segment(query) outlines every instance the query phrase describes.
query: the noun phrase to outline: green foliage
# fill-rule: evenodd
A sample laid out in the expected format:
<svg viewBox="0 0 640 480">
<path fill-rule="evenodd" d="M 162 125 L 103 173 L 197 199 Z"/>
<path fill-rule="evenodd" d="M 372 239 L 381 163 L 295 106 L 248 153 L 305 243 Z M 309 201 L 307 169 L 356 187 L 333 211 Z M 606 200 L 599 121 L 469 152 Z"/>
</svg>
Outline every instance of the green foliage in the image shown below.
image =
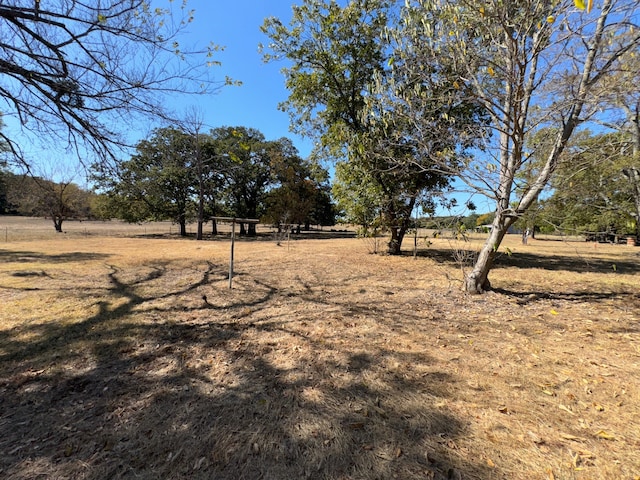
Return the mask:
<svg viewBox="0 0 640 480">
<path fill-rule="evenodd" d="M 254 128 L 239 127 L 221 127 L 212 130 L 210 134 L 219 154 L 224 160 L 224 166 L 223 170 L 224 184 L 221 193 L 221 207 L 228 215 L 241 218 L 260 218 L 264 212 L 264 202 L 267 189 L 273 185 L 273 180 L 271 168 L 272 144 L 266 140 L 263 134 Z M 249 235 L 255 235 L 255 225 L 249 225 Z M 247 233 L 242 224 L 241 233 Z"/>
<path fill-rule="evenodd" d="M 463 220 L 463 224 L 466 229 L 466 230 L 473 231 L 478 225 L 478 219 L 481 215 L 475 213 L 465 217 Z"/>
<path fill-rule="evenodd" d="M 448 179 L 432 167 L 426 155 L 416 149 L 415 134 L 407 123 L 389 122 L 370 114 L 368 105 L 376 80 L 385 79 L 395 62 L 389 57 L 393 52 L 387 28 L 393 20 L 394 2 L 379 0 L 354 0 L 341 7 L 336 1 L 305 0 L 302 5 L 294 7 L 294 15 L 289 28 L 274 18 L 267 19 L 262 28 L 271 40 L 264 54 L 265 62 L 285 58 L 291 65 L 284 68 L 285 82 L 291 95 L 280 107 L 291 114 L 293 128 L 300 133 L 318 138 L 316 155 L 338 160 L 333 191 L 346 220 L 365 226 L 376 220 L 391 233 L 389 253 L 399 253 L 403 238 L 410 224 L 413 210 L 421 200 L 446 187 Z"/>
<path fill-rule="evenodd" d="M 331 225 L 335 224 L 335 211 L 329 194 L 328 187 L 322 180 L 327 178 L 327 174 L 318 170 L 320 167 L 300 158 L 297 151 L 287 138 L 272 143 L 271 154 L 271 165 L 272 173 L 278 185 L 267 193 L 266 200 L 266 210 L 263 219 L 276 225 L 304 225 L 307 229 L 310 224 Z"/>
<path fill-rule="evenodd" d="M 181 234 L 186 234 L 185 222 L 194 218 L 202 195 L 206 202 L 203 220 L 215 216 L 230 216 L 238 218 L 263 218 L 277 223 L 286 218 L 288 223 L 332 223 L 335 215 L 325 182 L 329 175 L 319 167 L 301 159 L 291 141 L 285 138 L 268 142 L 262 133 L 254 129 L 238 126 L 216 128 L 205 134 L 191 134 L 176 128 L 156 129 L 150 139 L 139 142 L 136 155 L 121 164 L 116 176 L 97 167 L 94 177 L 101 194 L 95 203 L 100 216 L 120 218 L 131 222 L 170 219 L 181 225 Z M 255 225 L 250 225 L 247 233 L 243 224 L 240 232 L 255 236 Z"/>
<path fill-rule="evenodd" d="M 11 175 L 9 172 L 0 167 L 0 215 L 16 213 L 8 199 L 9 192 L 8 181 Z"/>
<path fill-rule="evenodd" d="M 480 292 L 489 287 L 488 274 L 495 256 L 494 246 L 499 246 L 507 231 L 516 221 L 535 222 L 533 216 L 526 218 L 554 174 L 563 150 L 579 124 L 597 113 L 596 107 L 606 88 L 606 76 L 620 67 L 619 60 L 639 44 L 636 3 L 628 0 L 606 0 L 593 14 L 576 12 L 572 1 L 542 2 L 535 0 L 489 0 L 481 3 L 471 0 L 418 0 L 406 3 L 401 22 L 389 34 L 398 46 L 391 68 L 400 72 L 384 77 L 370 112 L 388 122 L 399 120 L 409 122 L 425 139 L 420 138 L 425 154 L 444 171 L 454 172 L 473 189 L 496 201 L 496 214 L 491 232 L 465 282 L 465 288 L 471 292 Z M 555 128 L 547 154 L 532 173 L 524 172 L 532 157 L 526 147 L 539 128 Z M 457 138 L 446 129 L 459 125 L 460 119 L 472 118 L 476 106 L 478 122 L 470 122 L 453 144 L 457 149 L 433 147 L 441 139 Z M 459 114 L 453 117 L 438 105 L 450 107 Z M 471 148 L 475 142 L 484 149 L 484 154 Z M 393 82 L 391 90 L 384 85 L 390 78 Z"/>
<path fill-rule="evenodd" d="M 120 164 L 117 178 L 112 176 L 111 172 L 97 171 L 94 177 L 101 192 L 105 194 L 106 199 L 103 208 L 111 211 L 114 216 L 130 222 L 170 219 L 181 225 L 181 234 L 186 236 L 186 221 L 193 217 L 194 208 L 193 199 L 195 180 L 195 170 L 193 162 L 195 158 L 195 144 L 191 136 L 180 130 L 173 128 L 161 128 L 154 131 L 150 139 L 139 142 L 134 156 Z"/>
<path fill-rule="evenodd" d="M 356 164 L 349 164 L 345 162 L 339 162 L 335 169 L 335 177 L 332 189 L 333 194 L 337 201 L 337 205 L 340 212 L 342 221 L 358 225 L 365 229 L 380 220 L 381 213 L 380 208 L 382 201 L 382 191 L 370 176 L 369 172 Z"/>
<path fill-rule="evenodd" d="M 594 234 L 598 232 L 624 234 L 635 233 L 635 204 L 632 184 L 624 174 L 624 170 L 637 164 L 632 154 L 633 146 L 627 135 L 617 133 L 593 135 L 589 132 L 584 132 L 577 137 L 565 154 L 552 181 L 553 193 L 543 204 L 545 221 L 553 225 L 560 231 L 571 234 Z"/>
<path fill-rule="evenodd" d="M 339 152 L 344 145 L 344 129 L 360 131 L 364 128 L 360 116 L 366 86 L 376 72 L 382 71 L 386 60 L 381 43 L 381 35 L 387 22 L 387 11 L 391 2 L 384 0 L 355 0 L 342 7 L 334 0 L 304 0 L 300 6 L 293 5 L 293 16 L 289 27 L 282 24 L 279 19 L 271 17 L 265 20 L 261 30 L 271 39 L 268 47 L 262 48 L 264 61 L 287 59 L 291 65 L 284 68 L 285 83 L 290 92 L 289 98 L 281 105 L 281 109 L 290 113 L 294 129 L 299 133 L 320 138 L 321 145 L 334 153 Z"/>
</svg>

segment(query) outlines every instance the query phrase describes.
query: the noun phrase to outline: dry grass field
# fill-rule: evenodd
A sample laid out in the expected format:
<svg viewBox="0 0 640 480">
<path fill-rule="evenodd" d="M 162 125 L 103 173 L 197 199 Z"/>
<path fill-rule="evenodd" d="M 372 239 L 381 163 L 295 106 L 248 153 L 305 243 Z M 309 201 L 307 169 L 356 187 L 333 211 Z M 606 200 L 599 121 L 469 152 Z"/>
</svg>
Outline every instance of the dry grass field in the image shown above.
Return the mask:
<svg viewBox="0 0 640 480">
<path fill-rule="evenodd" d="M 135 231 L 135 239 L 84 233 L 0 242 L 0 479 L 639 479 L 640 471 L 640 247 L 531 239 L 524 247 L 516 236 L 508 239 L 491 278 L 496 291 L 478 297 L 461 293 L 460 251 L 477 249 L 480 239 L 461 245 L 442 238 L 423 245 L 417 258 L 370 255 L 363 239 L 305 237 L 280 246 L 269 240 L 236 242 L 236 276 L 231 291 L 227 281 L 229 241 L 197 241 Z"/>
</svg>

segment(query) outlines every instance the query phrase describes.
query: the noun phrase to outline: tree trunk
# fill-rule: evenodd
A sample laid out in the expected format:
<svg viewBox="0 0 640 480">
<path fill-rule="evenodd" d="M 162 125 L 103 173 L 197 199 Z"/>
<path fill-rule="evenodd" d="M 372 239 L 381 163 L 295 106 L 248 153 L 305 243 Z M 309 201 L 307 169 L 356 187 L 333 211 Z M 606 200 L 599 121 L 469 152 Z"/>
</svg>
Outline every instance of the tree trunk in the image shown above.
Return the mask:
<svg viewBox="0 0 640 480">
<path fill-rule="evenodd" d="M 186 225 L 186 219 L 184 218 L 180 218 L 179 220 L 180 236 L 185 237 L 187 236 Z"/>
<path fill-rule="evenodd" d="M 218 234 L 217 223 L 217 221 L 214 217 L 212 220 L 212 235 L 215 236 Z"/>
<path fill-rule="evenodd" d="M 256 225 L 255 223 L 252 223 L 248 224 L 248 236 L 254 237 L 257 235 L 256 230 Z"/>
<path fill-rule="evenodd" d="M 204 199 L 202 193 L 200 195 L 198 209 L 197 232 L 196 236 L 196 240 L 202 240 L 203 238 L 204 211 Z"/>
<path fill-rule="evenodd" d="M 407 229 L 400 227 L 391 227 L 391 238 L 388 244 L 387 253 L 391 255 L 401 255 L 401 246 Z"/>
<path fill-rule="evenodd" d="M 411 223 L 411 214 L 417 197 L 413 196 L 410 200 L 409 204 L 397 209 L 394 207 L 387 212 L 387 216 L 389 220 L 389 225 L 396 225 L 391 227 L 391 239 L 388 245 L 387 253 L 391 255 L 401 255 L 401 248 L 404 237 Z"/>
<path fill-rule="evenodd" d="M 57 233 L 62 233 L 62 226 L 63 220 L 64 219 L 60 218 L 53 217 L 53 219 L 54 227 Z"/>
<path fill-rule="evenodd" d="M 203 220 L 199 219 L 197 223 L 197 229 L 196 240 L 202 240 L 203 238 Z"/>
<path fill-rule="evenodd" d="M 491 289 L 491 285 L 488 276 L 493 264 L 497 250 L 513 221 L 510 221 L 502 214 L 497 213 L 493 222 L 491 231 L 487 240 L 480 251 L 472 271 L 465 277 L 465 291 L 469 293 L 481 294 Z"/>
<path fill-rule="evenodd" d="M 623 173 L 629 181 L 631 185 L 634 200 L 635 208 L 636 226 L 635 233 L 637 242 L 640 238 L 640 170 L 634 167 L 627 169 L 623 169 Z M 633 158 L 638 158 L 636 153 Z"/>
</svg>

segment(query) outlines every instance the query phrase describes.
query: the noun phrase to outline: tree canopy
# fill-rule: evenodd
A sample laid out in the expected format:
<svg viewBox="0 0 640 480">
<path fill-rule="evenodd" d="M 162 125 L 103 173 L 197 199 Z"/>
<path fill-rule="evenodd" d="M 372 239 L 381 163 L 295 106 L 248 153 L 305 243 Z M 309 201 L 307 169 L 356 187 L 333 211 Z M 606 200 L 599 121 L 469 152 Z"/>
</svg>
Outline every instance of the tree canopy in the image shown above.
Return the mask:
<svg viewBox="0 0 640 480">
<path fill-rule="evenodd" d="M 568 234 L 583 234 L 590 238 L 598 238 L 635 233 L 636 229 L 634 192 L 631 184 L 625 176 L 624 171 L 633 166 L 633 148 L 628 138 L 618 133 L 593 135 L 589 132 L 582 132 L 573 140 L 559 163 L 556 174 L 551 182 L 553 195 L 545 200 L 543 213 L 545 222 Z"/>
<path fill-rule="evenodd" d="M 171 219 L 180 225 L 181 234 L 186 236 L 186 223 L 194 218 L 204 221 L 214 216 L 230 216 L 240 218 L 260 218 L 273 223 L 304 224 L 334 222 L 333 207 L 325 184 L 327 173 L 310 162 L 302 159 L 290 140 L 283 138 L 274 141 L 266 140 L 263 134 L 255 129 L 237 126 L 216 128 L 206 132 L 191 132 L 175 127 L 156 129 L 150 138 L 139 142 L 136 154 L 119 164 L 118 175 L 114 176 L 110 170 L 101 169 L 96 165 L 95 178 L 102 196 L 102 211 L 108 216 L 114 216 L 129 221 Z M 241 234 L 256 235 L 255 225 L 250 225 L 248 232 L 242 224 Z M 197 213 L 202 206 L 203 214 Z"/>
<path fill-rule="evenodd" d="M 411 131 L 409 123 L 387 122 L 366 107 L 375 83 L 386 84 L 392 62 L 392 45 L 386 33 L 394 21 L 397 8 L 395 2 L 382 0 L 354 0 L 342 6 L 334 0 L 304 0 L 302 4 L 295 7 L 290 26 L 284 26 L 278 18 L 268 18 L 262 28 L 272 41 L 263 49 L 265 61 L 285 60 L 289 63 L 283 70 L 290 96 L 280 107 L 290 113 L 294 130 L 317 139 L 316 156 L 337 161 L 337 186 L 334 190 L 350 218 L 376 217 L 381 227 L 391 231 L 388 253 L 399 254 L 403 238 L 411 222 L 411 215 L 420 198 L 432 197 L 448 185 L 448 179 L 440 169 L 431 169 L 429 158 L 415 148 L 415 135 L 427 133 Z M 458 139 L 458 127 L 452 127 L 449 136 L 433 142 L 433 149 L 442 152 Z M 370 211 L 365 212 L 351 193 L 355 190 L 366 193 Z"/>
<path fill-rule="evenodd" d="M 195 146 L 190 137 L 184 132 L 175 128 L 157 128 L 148 140 L 143 140 L 137 145 L 136 152 L 129 160 L 121 162 L 118 167 L 118 175 L 114 176 L 111 170 L 97 169 L 97 173 L 94 177 L 108 204 L 104 208 L 115 216 L 131 222 L 136 222 L 152 219 L 156 220 L 171 219 L 179 225 L 181 235 L 186 235 L 186 223 L 193 215 L 192 197 L 194 192 L 195 172 L 192 164 Z"/>
</svg>

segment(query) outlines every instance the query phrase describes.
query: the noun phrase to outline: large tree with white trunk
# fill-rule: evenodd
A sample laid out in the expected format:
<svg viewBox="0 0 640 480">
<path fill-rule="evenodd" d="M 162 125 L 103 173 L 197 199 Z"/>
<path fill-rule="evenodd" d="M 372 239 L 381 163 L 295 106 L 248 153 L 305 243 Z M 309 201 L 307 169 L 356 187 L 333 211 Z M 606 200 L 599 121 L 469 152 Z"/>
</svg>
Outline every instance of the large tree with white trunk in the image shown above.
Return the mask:
<svg viewBox="0 0 640 480">
<path fill-rule="evenodd" d="M 448 83 L 451 87 L 441 103 L 453 106 L 462 101 L 479 104 L 490 120 L 489 128 L 469 129 L 469 135 L 484 139 L 484 150 L 468 156 L 459 155 L 457 163 L 437 152 L 432 158 L 438 169 L 458 176 L 473 188 L 495 200 L 495 218 L 489 235 L 465 281 L 465 291 L 479 293 L 490 288 L 489 275 L 496 254 L 507 231 L 534 203 L 551 178 L 568 141 L 581 125 L 598 115 L 602 106 L 598 98 L 610 75 L 624 66 L 621 60 L 640 43 L 636 2 L 631 0 L 606 0 L 592 9 L 572 0 L 417 0 L 407 2 L 402 23 L 388 34 L 394 38 L 397 61 L 395 78 L 408 78 L 423 85 Z M 368 108 L 386 122 L 411 122 L 414 131 L 430 131 L 424 146 L 425 155 L 429 154 L 434 131 L 441 131 L 444 136 L 456 119 L 431 106 L 436 103 L 419 89 L 389 88 L 388 82 L 380 81 L 379 96 L 372 98 Z M 540 128 L 552 128 L 557 132 L 537 174 L 523 184 L 521 173 L 536 155 L 529 140 Z"/>
</svg>

